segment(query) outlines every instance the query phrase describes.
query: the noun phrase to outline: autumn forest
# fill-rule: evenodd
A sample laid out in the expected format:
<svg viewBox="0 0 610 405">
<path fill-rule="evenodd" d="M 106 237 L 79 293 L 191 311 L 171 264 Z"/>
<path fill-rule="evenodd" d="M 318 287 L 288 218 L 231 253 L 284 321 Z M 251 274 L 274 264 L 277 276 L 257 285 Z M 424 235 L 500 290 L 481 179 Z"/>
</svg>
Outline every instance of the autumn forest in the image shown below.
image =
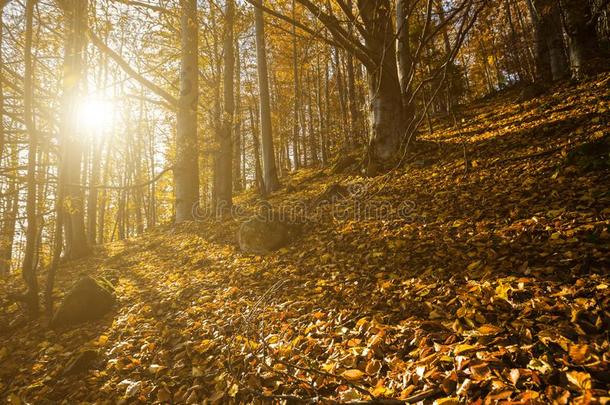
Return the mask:
<svg viewBox="0 0 610 405">
<path fill-rule="evenodd" d="M 251 404 L 610 404 L 610 1 L 599 0 L 0 0 L 0 403 L 15 404 Z"/>
</svg>

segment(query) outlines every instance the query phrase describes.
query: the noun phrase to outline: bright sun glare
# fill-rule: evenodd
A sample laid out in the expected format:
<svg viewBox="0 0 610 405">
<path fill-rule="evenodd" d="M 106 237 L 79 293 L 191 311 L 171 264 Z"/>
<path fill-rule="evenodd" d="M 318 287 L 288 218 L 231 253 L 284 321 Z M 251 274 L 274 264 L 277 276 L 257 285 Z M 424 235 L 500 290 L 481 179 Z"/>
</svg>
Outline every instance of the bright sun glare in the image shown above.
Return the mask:
<svg viewBox="0 0 610 405">
<path fill-rule="evenodd" d="M 107 99 L 90 97 L 84 99 L 82 103 L 80 103 L 77 114 L 78 124 L 81 129 L 89 132 L 93 132 L 96 135 L 100 135 L 109 129 L 113 121 L 114 111 L 114 106 L 112 102 Z"/>
</svg>

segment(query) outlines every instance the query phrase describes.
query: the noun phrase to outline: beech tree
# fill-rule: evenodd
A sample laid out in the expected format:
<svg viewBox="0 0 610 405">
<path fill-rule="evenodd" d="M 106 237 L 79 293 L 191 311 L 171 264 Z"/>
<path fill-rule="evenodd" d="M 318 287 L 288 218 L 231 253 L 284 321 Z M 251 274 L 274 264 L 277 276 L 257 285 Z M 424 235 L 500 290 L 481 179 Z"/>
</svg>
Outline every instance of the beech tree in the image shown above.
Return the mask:
<svg viewBox="0 0 610 405">
<path fill-rule="evenodd" d="M 198 99 L 198 33 L 197 0 L 180 0 L 181 10 L 181 57 L 180 80 L 180 93 L 176 118 L 176 159 L 174 167 L 175 193 L 175 219 L 177 223 L 193 219 L 193 210 L 199 201 L 199 177 L 197 123 Z"/>
<path fill-rule="evenodd" d="M 65 221 L 63 225 L 65 230 L 66 256 L 72 258 L 77 258 L 87 255 L 90 251 L 85 230 L 83 189 L 81 185 L 81 171 L 83 151 L 82 141 L 79 132 L 77 121 L 79 101 L 82 96 L 83 76 L 85 69 L 85 62 L 83 58 L 86 42 L 88 2 L 80 0 L 58 0 L 64 15 L 65 40 L 64 45 L 64 65 L 61 128 L 61 144 L 64 162 L 62 174 L 65 188 L 64 200 L 58 202 L 65 211 Z"/>
<path fill-rule="evenodd" d="M 590 1 L 572 0 L 561 0 L 561 5 L 564 12 L 564 18 L 565 30 L 569 38 L 570 60 L 571 67 L 575 78 L 580 78 L 596 70 L 594 60 L 600 57 L 600 52 L 596 28 L 598 15 L 593 12 Z"/>
<path fill-rule="evenodd" d="M 267 58 L 265 34 L 263 11 L 261 9 L 261 1 L 254 9 L 258 79 L 258 84 L 260 108 L 260 128 L 262 143 L 262 158 L 264 187 L 267 194 L 276 190 L 280 187 L 277 173 L 273 141 L 271 117 L 271 111 L 269 89 L 269 82 L 267 64 Z"/>
</svg>

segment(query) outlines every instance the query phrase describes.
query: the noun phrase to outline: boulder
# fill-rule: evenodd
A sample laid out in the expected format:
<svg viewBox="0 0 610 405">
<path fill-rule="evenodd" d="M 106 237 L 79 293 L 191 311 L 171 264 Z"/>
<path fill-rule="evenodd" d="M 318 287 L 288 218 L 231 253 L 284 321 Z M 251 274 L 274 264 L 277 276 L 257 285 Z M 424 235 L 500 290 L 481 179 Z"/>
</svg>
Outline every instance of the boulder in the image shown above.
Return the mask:
<svg viewBox="0 0 610 405">
<path fill-rule="evenodd" d="M 347 187 L 340 184 L 335 183 L 327 187 L 324 192 L 319 195 L 313 202 L 313 206 L 316 207 L 322 204 L 333 204 L 339 201 L 350 197 L 350 191 Z"/>
<path fill-rule="evenodd" d="M 289 224 L 271 215 L 265 216 L 259 215 L 249 219 L 241 224 L 238 233 L 238 240 L 240 248 L 244 253 L 264 254 L 278 249 L 289 243 L 292 235 L 292 226 Z"/>
<path fill-rule="evenodd" d="M 90 370 L 96 366 L 100 359 L 98 350 L 88 349 L 82 351 L 78 353 L 69 360 L 66 366 L 63 370 L 63 375 L 67 376 L 81 373 Z"/>
<path fill-rule="evenodd" d="M 87 276 L 79 280 L 64 297 L 60 305 L 51 322 L 51 326 L 55 327 L 60 326 L 70 326 L 89 321 L 95 320 L 101 318 L 112 309 L 115 301 L 115 297 L 111 286 Z"/>
</svg>

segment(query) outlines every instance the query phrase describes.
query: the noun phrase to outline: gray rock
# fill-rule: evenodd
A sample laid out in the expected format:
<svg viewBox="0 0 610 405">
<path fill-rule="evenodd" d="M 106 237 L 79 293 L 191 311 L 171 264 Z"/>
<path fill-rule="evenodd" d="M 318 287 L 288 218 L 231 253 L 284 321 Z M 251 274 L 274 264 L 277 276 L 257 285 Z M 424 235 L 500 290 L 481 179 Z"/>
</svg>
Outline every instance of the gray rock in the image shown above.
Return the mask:
<svg viewBox="0 0 610 405">
<path fill-rule="evenodd" d="M 95 320 L 101 318 L 112 309 L 115 301 L 115 297 L 108 283 L 104 283 L 87 276 L 79 280 L 64 297 L 60 305 L 51 322 L 51 326 L 55 327 L 60 326 L 70 326 L 89 321 Z"/>
<path fill-rule="evenodd" d="M 271 215 L 260 215 L 251 218 L 240 225 L 238 233 L 238 240 L 240 248 L 244 253 L 264 254 L 278 249 L 289 243 L 293 232 L 291 225 Z"/>
</svg>

